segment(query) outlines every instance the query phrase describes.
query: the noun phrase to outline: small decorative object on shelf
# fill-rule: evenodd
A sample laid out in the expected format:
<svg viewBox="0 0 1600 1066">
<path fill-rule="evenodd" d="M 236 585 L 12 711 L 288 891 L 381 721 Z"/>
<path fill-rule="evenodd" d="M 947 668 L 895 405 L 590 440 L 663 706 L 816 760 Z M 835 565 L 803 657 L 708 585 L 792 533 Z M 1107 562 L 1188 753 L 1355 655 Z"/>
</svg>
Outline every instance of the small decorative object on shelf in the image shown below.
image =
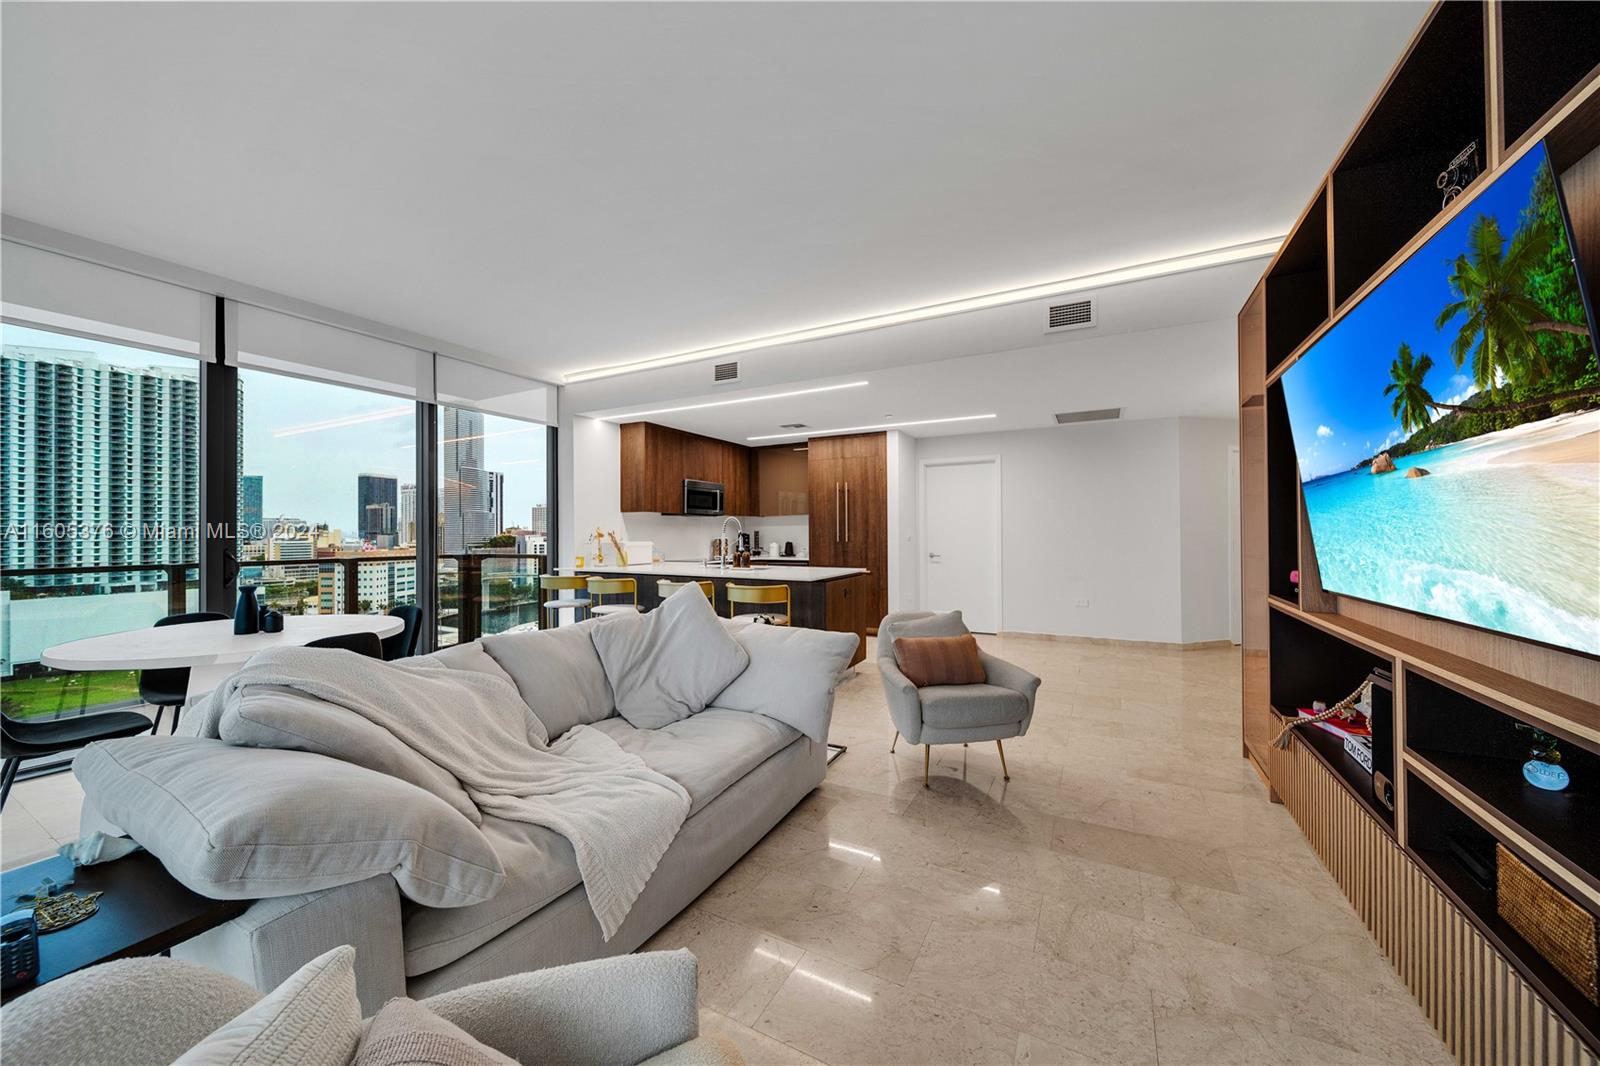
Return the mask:
<svg viewBox="0 0 1600 1066">
<path fill-rule="evenodd" d="M 264 633 L 281 633 L 284 629 L 284 618 L 281 612 L 277 610 L 264 608 L 261 615 L 260 624 L 260 631 Z"/>
<path fill-rule="evenodd" d="M 1300 571 L 1297 569 L 1292 569 L 1289 575 L 1289 580 L 1294 586 L 1298 595 L 1300 583 Z"/>
<path fill-rule="evenodd" d="M 260 610 L 257 600 L 258 587 L 253 585 L 240 586 L 234 617 L 233 632 L 238 635 L 252 634 L 259 631 L 259 618 Z"/>
<path fill-rule="evenodd" d="M 583 568 L 586 564 L 586 557 L 581 554 L 575 555 L 575 566 L 578 568 Z"/>
<path fill-rule="evenodd" d="M 1524 723 L 1518 723 L 1516 729 L 1531 733 L 1532 741 L 1529 760 L 1523 764 L 1522 771 L 1526 780 L 1536 787 L 1551 791 L 1563 791 L 1570 783 L 1570 775 L 1560 764 L 1562 756 L 1559 745 L 1559 738 Z"/>
<path fill-rule="evenodd" d="M 1457 154 L 1436 180 L 1436 187 L 1442 191 L 1441 210 L 1449 205 L 1481 172 L 1478 142 L 1475 140 Z"/>
</svg>

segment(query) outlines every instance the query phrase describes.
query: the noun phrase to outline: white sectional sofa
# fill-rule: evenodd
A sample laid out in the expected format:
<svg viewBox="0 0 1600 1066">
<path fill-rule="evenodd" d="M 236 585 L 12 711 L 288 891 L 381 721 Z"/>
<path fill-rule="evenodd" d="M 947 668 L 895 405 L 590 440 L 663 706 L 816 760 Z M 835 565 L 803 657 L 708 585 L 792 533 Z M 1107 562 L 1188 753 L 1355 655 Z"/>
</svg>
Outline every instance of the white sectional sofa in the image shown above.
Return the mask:
<svg viewBox="0 0 1600 1066">
<path fill-rule="evenodd" d="M 489 672 L 512 682 L 554 739 L 576 724 L 592 725 L 690 793 L 690 813 L 616 934 L 606 942 L 588 903 L 572 847 L 563 836 L 540 826 L 485 816 L 478 826 L 427 791 L 398 778 L 305 751 L 250 749 L 190 737 L 141 737 L 92 746 L 74 764 L 86 794 L 85 830 L 101 824 L 126 832 L 163 860 L 173 875 L 201 894 L 257 899 L 244 915 L 183 945 L 172 953 L 269 990 L 313 957 L 343 943 L 356 946 L 361 1005 L 371 1012 L 392 996 L 424 997 L 510 974 L 634 951 L 717 879 L 822 781 L 833 691 L 847 668 L 855 635 L 765 626 L 735 626 L 728 630 L 749 654 L 749 666 L 723 693 L 735 707 L 717 705 L 656 728 L 638 729 L 616 713 L 610 684 L 589 634 L 603 619 L 547 632 L 504 634 L 434 654 L 452 669 Z M 453 839 L 476 829 L 505 873 L 498 888 L 460 906 L 428 906 L 416 901 L 422 862 L 441 847 L 437 828 L 402 829 L 393 874 L 354 867 L 346 871 L 337 841 L 314 829 L 339 805 L 339 790 L 378 806 L 383 826 L 442 825 Z M 250 876 L 269 853 L 279 859 L 292 850 L 339 869 L 310 890 L 290 876 L 268 893 Z M 206 865 L 194 862 L 196 849 L 209 849 Z"/>
</svg>

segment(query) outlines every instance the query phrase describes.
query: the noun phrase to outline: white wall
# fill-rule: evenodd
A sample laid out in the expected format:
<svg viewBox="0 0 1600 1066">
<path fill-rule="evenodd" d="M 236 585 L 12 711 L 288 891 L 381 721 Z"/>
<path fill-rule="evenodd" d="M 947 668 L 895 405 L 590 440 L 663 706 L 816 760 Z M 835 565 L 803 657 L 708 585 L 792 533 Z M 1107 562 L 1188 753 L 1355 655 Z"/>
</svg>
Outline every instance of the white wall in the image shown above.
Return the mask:
<svg viewBox="0 0 1600 1066">
<path fill-rule="evenodd" d="M 1233 423 L 1225 420 L 1165 419 L 919 439 L 914 461 L 998 453 L 1002 461 L 1002 630 L 1181 644 L 1226 637 L 1226 445 L 1234 439 Z M 902 545 L 902 562 L 920 585 L 919 544 Z M 1221 485 L 1220 499 L 1209 496 L 1211 482 Z M 920 524 L 920 500 L 914 506 Z"/>
</svg>

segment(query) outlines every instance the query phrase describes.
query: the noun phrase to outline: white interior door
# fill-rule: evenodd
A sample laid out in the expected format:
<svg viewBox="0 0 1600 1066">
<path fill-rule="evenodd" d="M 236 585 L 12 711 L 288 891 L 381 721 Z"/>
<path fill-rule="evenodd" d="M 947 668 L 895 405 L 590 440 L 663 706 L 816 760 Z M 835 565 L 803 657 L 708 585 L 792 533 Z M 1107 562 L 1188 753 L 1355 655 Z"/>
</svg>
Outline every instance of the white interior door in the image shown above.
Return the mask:
<svg viewBox="0 0 1600 1066">
<path fill-rule="evenodd" d="M 923 556 L 923 605 L 931 611 L 961 610 L 969 630 L 994 634 L 1000 627 L 1000 539 L 1001 523 L 998 460 L 991 458 L 923 464 L 923 535 L 920 539 Z"/>
</svg>

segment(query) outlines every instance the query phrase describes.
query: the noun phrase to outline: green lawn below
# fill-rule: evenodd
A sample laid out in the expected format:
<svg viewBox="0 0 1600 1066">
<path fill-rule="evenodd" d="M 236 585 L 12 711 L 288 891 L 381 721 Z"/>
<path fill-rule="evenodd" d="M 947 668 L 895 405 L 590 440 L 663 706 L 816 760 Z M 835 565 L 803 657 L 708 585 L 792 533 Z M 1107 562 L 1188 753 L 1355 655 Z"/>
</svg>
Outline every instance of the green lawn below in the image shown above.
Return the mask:
<svg viewBox="0 0 1600 1066">
<path fill-rule="evenodd" d="M 62 673 L 0 681 L 0 701 L 7 716 L 20 719 L 60 713 L 93 710 L 98 706 L 138 699 L 137 671 L 110 671 L 89 673 Z"/>
</svg>

